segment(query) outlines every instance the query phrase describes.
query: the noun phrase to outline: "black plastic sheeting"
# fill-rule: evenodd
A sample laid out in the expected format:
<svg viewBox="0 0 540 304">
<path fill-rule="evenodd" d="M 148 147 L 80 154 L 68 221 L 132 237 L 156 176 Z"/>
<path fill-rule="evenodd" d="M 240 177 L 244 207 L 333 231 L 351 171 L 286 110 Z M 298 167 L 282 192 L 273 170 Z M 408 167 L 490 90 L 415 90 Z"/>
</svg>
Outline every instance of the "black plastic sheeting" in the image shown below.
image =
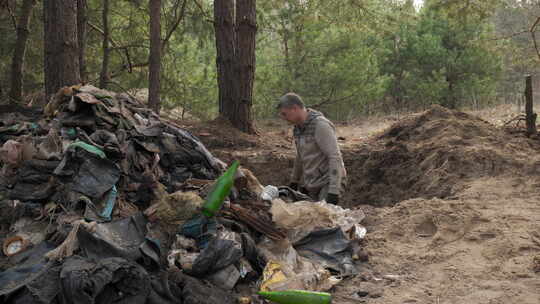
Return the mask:
<svg viewBox="0 0 540 304">
<path fill-rule="evenodd" d="M 175 285 L 181 286 L 181 295 L 184 304 L 232 304 L 236 303 L 235 299 L 228 293 L 207 283 L 185 275 L 178 271 L 173 278 L 169 278 L 177 284 Z"/>
<path fill-rule="evenodd" d="M 150 293 L 151 286 L 150 282 L 150 278 L 146 270 L 137 264 L 121 258 L 110 258 L 100 259 L 96 264 L 89 259 L 77 256 L 73 256 L 66 260 L 63 265 L 60 275 L 61 283 L 61 298 L 63 303 L 84 304 L 90 304 L 97 303 L 101 304 L 118 303 L 132 304 L 130 303 L 145 303 Z"/>
<path fill-rule="evenodd" d="M 92 198 L 100 198 L 117 183 L 120 177 L 120 170 L 116 164 L 110 160 L 102 158 L 82 149 L 76 148 L 70 148 L 65 154 L 63 159 L 54 172 L 57 175 L 68 185 L 71 190 L 79 192 Z"/>
<path fill-rule="evenodd" d="M 136 215 L 109 223 L 103 223 L 96 226 L 96 232 L 89 232 L 84 229 L 80 229 L 77 235 L 79 242 L 79 246 L 84 256 L 93 259 L 98 259 L 106 257 L 121 257 L 135 261 L 143 256 L 142 255 L 139 246 L 145 241 L 145 236 L 147 232 L 146 225 L 147 221 L 142 213 L 137 213 Z"/>
<path fill-rule="evenodd" d="M 197 277 L 203 277 L 206 275 L 214 273 L 228 266 L 237 262 L 243 255 L 241 244 L 231 240 L 215 239 L 215 238 L 209 242 L 207 247 L 198 255 L 193 264 L 190 274 Z"/>
<path fill-rule="evenodd" d="M 352 248 L 350 242 L 345 235 L 340 227 L 335 228 L 314 231 L 295 243 L 293 247 L 297 250 L 298 254 L 318 263 L 322 266 L 339 272 L 343 275 L 349 275 L 357 272 L 356 271 L 352 258 Z"/>
<path fill-rule="evenodd" d="M 44 255 L 56 247 L 47 242 L 43 242 L 17 255 L 10 258 L 10 263 L 17 265 L 0 273 L 0 303 L 26 303 L 21 301 L 16 302 L 15 300 L 21 298 L 27 298 L 30 292 L 32 297 L 44 303 L 49 303 L 55 298 L 58 292 L 60 266 L 52 262 L 46 262 Z M 47 286 L 47 282 L 50 282 L 51 286 Z"/>
<path fill-rule="evenodd" d="M 22 201 L 36 201 L 44 199 L 52 195 L 54 192 L 56 184 L 51 178 L 53 171 L 60 162 L 58 161 L 52 161 L 36 160 L 32 159 L 25 162 L 14 177 L 6 180 L 7 184 L 12 186 L 9 192 L 10 199 L 16 199 Z"/>
<path fill-rule="evenodd" d="M 93 198 L 100 198 L 117 183 L 120 176 L 120 171 L 110 160 L 92 157 L 84 160 L 80 168 L 78 173 L 73 180 L 72 190 L 77 191 Z"/>
</svg>

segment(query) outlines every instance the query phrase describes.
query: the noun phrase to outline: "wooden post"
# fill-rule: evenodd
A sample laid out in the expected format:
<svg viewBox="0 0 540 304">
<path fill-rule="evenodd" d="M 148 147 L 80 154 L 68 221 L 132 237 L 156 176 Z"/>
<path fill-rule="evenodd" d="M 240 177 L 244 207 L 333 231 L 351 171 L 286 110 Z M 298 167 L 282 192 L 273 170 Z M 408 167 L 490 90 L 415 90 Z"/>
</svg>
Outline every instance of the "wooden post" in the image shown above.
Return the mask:
<svg viewBox="0 0 540 304">
<path fill-rule="evenodd" d="M 525 95 L 526 101 L 525 108 L 526 114 L 526 118 L 527 134 L 528 136 L 536 134 L 537 131 L 536 126 L 536 122 L 537 114 L 533 112 L 533 97 L 532 82 L 532 78 L 529 74 L 526 78 Z"/>
</svg>

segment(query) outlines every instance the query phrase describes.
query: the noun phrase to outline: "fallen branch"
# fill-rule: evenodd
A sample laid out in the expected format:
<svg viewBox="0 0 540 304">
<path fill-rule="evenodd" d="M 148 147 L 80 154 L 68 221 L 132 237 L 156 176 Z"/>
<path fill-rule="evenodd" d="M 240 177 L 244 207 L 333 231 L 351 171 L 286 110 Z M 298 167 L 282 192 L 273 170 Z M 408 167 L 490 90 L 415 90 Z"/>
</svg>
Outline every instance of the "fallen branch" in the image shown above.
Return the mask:
<svg viewBox="0 0 540 304">
<path fill-rule="evenodd" d="M 518 121 L 525 120 L 525 114 L 520 114 L 515 117 L 509 120 L 502 125 L 505 126 L 506 126 L 515 121 Z"/>
</svg>

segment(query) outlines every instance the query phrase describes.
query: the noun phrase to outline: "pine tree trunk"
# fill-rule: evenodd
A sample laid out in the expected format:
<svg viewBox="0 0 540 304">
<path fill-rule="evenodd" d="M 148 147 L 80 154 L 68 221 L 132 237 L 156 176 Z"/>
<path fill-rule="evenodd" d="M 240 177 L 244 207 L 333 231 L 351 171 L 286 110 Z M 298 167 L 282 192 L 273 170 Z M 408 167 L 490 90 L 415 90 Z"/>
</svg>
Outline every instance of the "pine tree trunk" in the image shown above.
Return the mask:
<svg viewBox="0 0 540 304">
<path fill-rule="evenodd" d="M 161 57 L 161 33 L 160 16 L 161 0 L 150 0 L 150 51 L 149 64 L 150 62 L 149 71 L 149 100 L 148 98 L 149 107 L 157 113 L 159 113 L 160 107 L 160 79 Z"/>
<path fill-rule="evenodd" d="M 239 87 L 239 98 L 235 100 L 234 106 L 233 115 L 230 119 L 237 128 L 247 133 L 253 134 L 257 133 L 252 118 L 253 90 L 253 85 L 255 73 L 255 41 L 257 29 L 256 18 L 256 0 L 236 0 L 236 16 L 237 38 L 237 48 L 236 46 L 237 55 L 236 62 L 238 66 L 238 77 L 236 82 Z"/>
<path fill-rule="evenodd" d="M 29 32 L 29 25 L 33 8 L 35 4 L 35 0 L 24 0 L 22 4 L 21 11 L 17 27 L 17 37 L 12 61 L 11 72 L 11 88 L 9 96 L 10 96 L 10 103 L 23 101 L 22 100 L 23 80 L 24 64 L 27 43 Z"/>
<path fill-rule="evenodd" d="M 110 54 L 109 43 L 109 36 L 110 34 L 108 21 L 109 9 L 109 0 L 103 0 L 102 16 L 103 36 L 102 47 L 103 55 L 102 62 L 102 66 L 100 74 L 100 79 L 99 88 L 106 89 L 109 78 L 108 71 Z"/>
<path fill-rule="evenodd" d="M 525 96 L 526 100 L 525 109 L 526 115 L 526 119 L 527 135 L 533 135 L 537 133 L 536 122 L 537 114 L 533 110 L 533 97 L 532 82 L 532 78 L 530 75 L 526 77 Z"/>
<path fill-rule="evenodd" d="M 235 84 L 235 51 L 236 41 L 234 25 L 234 0 L 214 0 L 214 22 L 216 41 L 216 52 L 217 50 L 216 63 L 218 76 L 219 102 L 219 114 L 227 118 L 232 117 L 234 109 L 234 102 L 238 95 Z"/>
<path fill-rule="evenodd" d="M 45 90 L 47 98 L 54 94 L 62 87 L 80 83 L 79 57 L 77 35 L 77 2 L 72 0 L 43 0 L 44 22 L 44 60 Z"/>
<path fill-rule="evenodd" d="M 87 10 L 87 0 L 77 0 L 77 29 L 78 31 L 77 36 L 78 40 L 79 60 L 79 71 L 81 79 L 83 83 L 87 81 L 85 57 L 86 39 Z"/>
<path fill-rule="evenodd" d="M 252 106 L 253 84 L 255 68 L 255 37 L 257 28 L 256 23 L 256 11 L 255 0 L 236 0 L 236 15 L 235 11 L 235 0 L 214 0 L 214 20 L 217 56 L 216 61 L 218 74 L 219 104 L 220 115 L 228 119 L 238 129 L 247 133 L 257 133 L 252 118 Z"/>
</svg>

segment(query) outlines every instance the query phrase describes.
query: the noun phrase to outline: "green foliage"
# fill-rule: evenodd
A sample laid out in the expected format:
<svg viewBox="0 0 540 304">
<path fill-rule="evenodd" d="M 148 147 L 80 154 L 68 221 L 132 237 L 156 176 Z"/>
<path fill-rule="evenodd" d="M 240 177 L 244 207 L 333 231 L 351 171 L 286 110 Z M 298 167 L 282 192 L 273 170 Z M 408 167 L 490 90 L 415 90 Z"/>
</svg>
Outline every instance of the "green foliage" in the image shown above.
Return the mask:
<svg viewBox="0 0 540 304">
<path fill-rule="evenodd" d="M 430 104 L 437 103 L 453 107 L 486 105 L 521 93 L 522 74 L 536 72 L 537 62 L 529 35 L 511 35 L 529 27 L 540 14 L 535 5 L 517 0 L 452 1 L 426 0 L 422 8 L 414 7 L 412 0 L 356 0 L 336 1 L 275 0 L 257 2 L 258 32 L 256 50 L 256 71 L 254 89 L 254 114 L 258 119 L 275 115 L 274 103 L 281 94 L 292 90 L 303 96 L 307 104 L 322 110 L 332 118 L 342 120 L 365 114 L 422 109 Z M 181 15 L 181 21 L 164 46 L 162 62 L 162 103 L 165 110 L 180 106 L 197 117 L 208 119 L 217 115 L 218 92 L 217 88 L 212 1 L 206 0 L 179 0 L 164 0 L 162 14 L 162 38 L 166 38 Z M 111 1 L 110 26 L 112 40 L 110 64 L 111 81 L 109 88 L 116 91 L 146 88 L 148 82 L 149 18 L 147 1 Z M 37 4 L 32 20 L 25 74 L 25 93 L 40 91 L 43 84 L 42 6 Z M 102 1 L 88 0 L 89 27 L 86 42 L 86 66 L 89 81 L 97 86 L 102 56 L 101 12 Z M 0 53 L 1 82 L 6 85 L 16 35 L 10 14 L 0 10 L 0 34 L 3 38 Z M 16 15 L 17 1 L 10 1 Z"/>
</svg>

